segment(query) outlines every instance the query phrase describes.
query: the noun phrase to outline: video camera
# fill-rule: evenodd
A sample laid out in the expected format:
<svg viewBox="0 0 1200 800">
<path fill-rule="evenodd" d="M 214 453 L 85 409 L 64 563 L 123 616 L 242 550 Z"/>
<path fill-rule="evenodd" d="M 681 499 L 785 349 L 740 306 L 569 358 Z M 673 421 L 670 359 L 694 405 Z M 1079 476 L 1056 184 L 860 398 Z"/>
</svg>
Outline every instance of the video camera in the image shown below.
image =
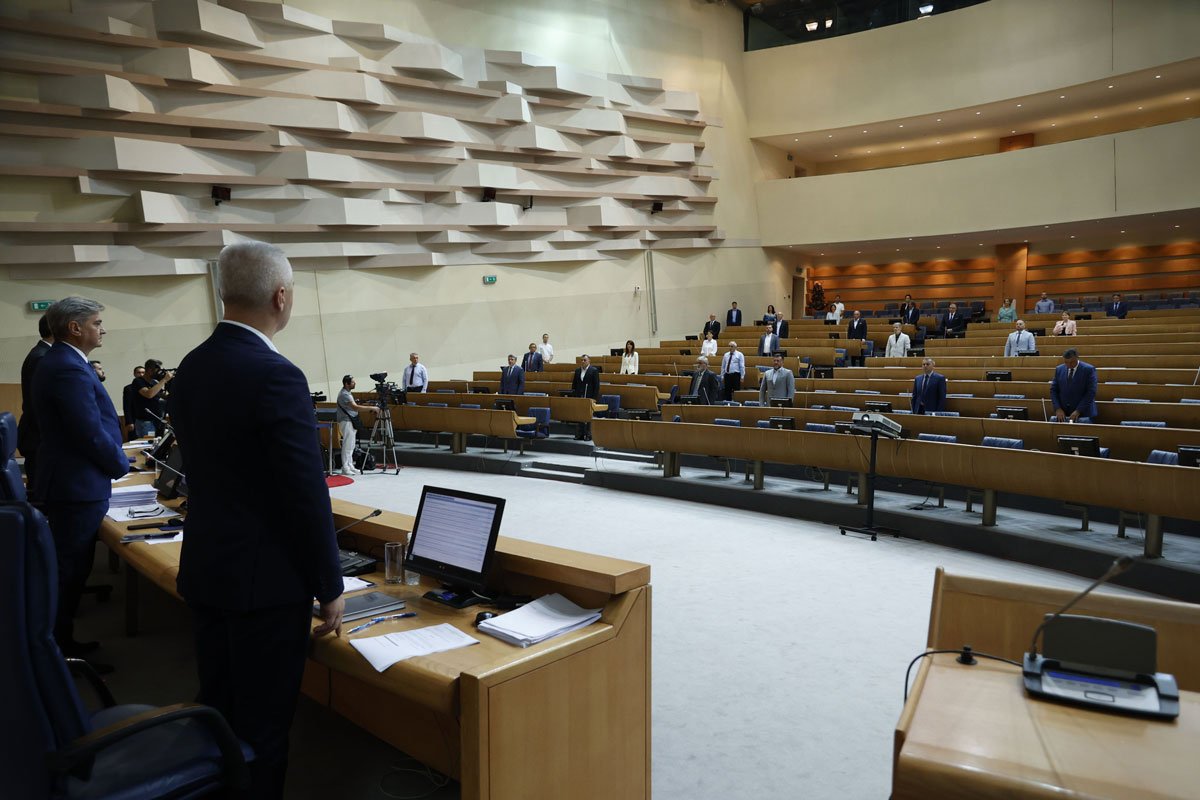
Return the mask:
<svg viewBox="0 0 1200 800">
<path fill-rule="evenodd" d="M 327 402 L 327 395 L 323 392 L 310 392 L 310 397 L 314 407 L 315 408 L 318 402 Z"/>
<path fill-rule="evenodd" d="M 406 393 L 393 382 L 385 381 L 389 373 L 383 372 L 369 374 L 370 378 L 375 381 L 376 403 L 381 410 L 389 405 L 403 405 L 406 401 Z"/>
</svg>

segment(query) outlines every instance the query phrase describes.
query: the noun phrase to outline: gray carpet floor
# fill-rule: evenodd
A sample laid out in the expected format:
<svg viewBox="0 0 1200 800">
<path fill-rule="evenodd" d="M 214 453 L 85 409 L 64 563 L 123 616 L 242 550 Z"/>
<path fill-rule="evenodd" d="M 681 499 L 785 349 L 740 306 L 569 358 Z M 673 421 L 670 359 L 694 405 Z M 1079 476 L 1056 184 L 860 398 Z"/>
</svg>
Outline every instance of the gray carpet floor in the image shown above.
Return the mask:
<svg viewBox="0 0 1200 800">
<path fill-rule="evenodd" d="M 423 484 L 455 487 L 508 498 L 502 534 L 651 564 L 653 600 L 653 790 L 656 800 L 727 800 L 737 798 L 886 798 L 889 794 L 893 729 L 902 705 L 904 666 L 924 646 L 934 569 L 1081 589 L 1087 582 L 1071 576 L 905 539 L 870 540 L 837 534 L 837 527 L 713 506 L 538 479 L 410 467 L 398 475 L 369 474 L 332 494 L 356 502 L 413 514 Z M 331 712 L 302 700 L 293 732 L 288 798 L 457 798 L 457 784 L 439 787 L 420 765 Z M 110 575 L 101 556 L 91 582 L 112 582 L 118 592 L 111 603 L 85 600 L 79 636 L 105 642 L 96 658 L 118 666 L 110 682 L 120 702 L 169 703 L 193 698 L 196 688 L 187 612 L 178 602 L 150 588 L 142 596 L 142 634 L 124 637 L 120 576 Z"/>
</svg>

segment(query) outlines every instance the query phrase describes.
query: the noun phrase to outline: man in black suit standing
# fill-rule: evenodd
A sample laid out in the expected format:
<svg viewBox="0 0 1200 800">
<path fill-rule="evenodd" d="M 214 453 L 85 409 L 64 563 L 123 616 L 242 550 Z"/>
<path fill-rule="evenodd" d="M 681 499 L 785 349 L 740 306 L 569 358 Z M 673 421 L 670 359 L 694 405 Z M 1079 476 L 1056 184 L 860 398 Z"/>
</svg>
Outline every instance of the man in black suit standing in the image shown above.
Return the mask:
<svg viewBox="0 0 1200 800">
<path fill-rule="evenodd" d="M 865 320 L 861 318 L 861 311 L 855 310 L 847 327 L 847 339 L 867 340 L 867 324 Z M 861 355 L 856 356 L 851 356 L 851 366 L 865 366 L 865 357 Z"/>
<path fill-rule="evenodd" d="M 293 272 L 282 251 L 258 242 L 229 245 L 218 259 L 218 290 L 226 311 L 211 336 L 188 354 L 179 365 L 169 406 L 188 481 L 189 499 L 177 586 L 193 613 L 201 701 L 222 711 L 236 733 L 255 749 L 250 797 L 282 798 L 287 764 L 288 734 L 300 689 L 311 634 L 340 633 L 344 604 L 336 537 L 307 380 L 301 370 L 280 354 L 271 339 L 288 324 L 293 305 Z M 230 450 L 227 417 L 219 411 L 230 386 L 252 388 L 240 395 L 238 448 Z M 320 623 L 312 629 L 313 597 L 319 604 Z"/>
<path fill-rule="evenodd" d="M 731 308 L 727 311 L 726 318 L 726 327 L 741 326 L 742 313 L 738 306 L 736 301 L 731 303 Z"/>
<path fill-rule="evenodd" d="M 943 333 L 944 337 L 949 338 L 953 336 L 965 335 L 967 324 L 966 317 L 958 312 L 958 308 L 956 303 L 951 303 L 948 308 L 948 312 L 943 321 Z"/>
<path fill-rule="evenodd" d="M 1124 302 L 1120 294 L 1113 294 L 1111 303 L 1106 307 L 1105 312 L 1107 317 L 1114 317 L 1120 319 L 1125 319 L 1129 311 L 1128 304 Z"/>
<path fill-rule="evenodd" d="M 710 405 L 721 399 L 721 383 L 715 374 L 709 370 L 709 363 L 707 358 L 702 356 L 698 358 L 695 364 L 695 370 L 688 394 L 697 396 L 697 404 Z"/>
<path fill-rule="evenodd" d="M 591 365 L 589 355 L 583 354 L 580 360 L 580 366 L 574 371 L 572 381 L 572 396 L 577 397 L 590 398 L 598 402 L 600 395 L 600 383 L 599 370 Z M 591 423 L 580 423 L 575 439 L 591 440 Z"/>
<path fill-rule="evenodd" d="M 782 312 L 777 312 L 775 318 L 772 328 L 777 337 L 781 340 L 788 338 L 788 323 L 783 317 Z"/>
<path fill-rule="evenodd" d="M 25 474 L 28 486 L 32 488 L 35 484 L 35 477 L 37 458 L 37 450 L 41 439 L 37 424 L 34 404 L 32 398 L 33 376 L 40 361 L 52 347 L 54 339 L 45 314 L 39 319 L 38 326 L 40 339 L 25 357 L 21 369 L 22 411 L 18 427 L 18 448 L 24 457 Z"/>
<path fill-rule="evenodd" d="M 721 331 L 721 324 L 716 318 L 715 314 L 710 314 L 709 319 L 705 324 L 701 333 L 700 338 L 703 339 L 704 335 L 711 332 L 714 340 L 718 339 Z"/>
<path fill-rule="evenodd" d="M 105 332 L 100 315 L 104 307 L 94 300 L 70 296 L 52 305 L 45 317 L 55 341 L 33 372 L 32 401 L 41 437 L 33 495 L 46 514 L 55 543 L 59 585 L 59 601 L 53 634 L 65 656 L 79 657 L 98 647 L 96 642 L 78 643 L 74 637 L 74 616 L 94 560 L 96 536 L 111 499 L 112 480 L 127 474 L 129 461 L 122 449 L 122 439 L 116 411 L 87 358 L 100 345 Z"/>
<path fill-rule="evenodd" d="M 912 300 L 911 295 L 906 295 L 904 304 L 902 304 L 900 311 L 900 320 L 902 324 L 910 324 L 914 326 L 919 325 L 921 313 L 919 306 L 916 302 Z"/>
</svg>

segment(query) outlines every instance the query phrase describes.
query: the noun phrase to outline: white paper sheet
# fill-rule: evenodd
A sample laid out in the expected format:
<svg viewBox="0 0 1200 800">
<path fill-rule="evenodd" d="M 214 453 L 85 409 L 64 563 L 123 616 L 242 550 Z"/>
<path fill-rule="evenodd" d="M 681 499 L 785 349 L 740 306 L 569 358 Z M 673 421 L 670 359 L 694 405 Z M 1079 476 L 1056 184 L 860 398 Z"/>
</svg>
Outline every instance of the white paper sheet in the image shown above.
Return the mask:
<svg viewBox="0 0 1200 800">
<path fill-rule="evenodd" d="M 354 576 L 343 576 L 343 589 L 344 593 L 353 592 L 374 586 L 373 583 Z"/>
<path fill-rule="evenodd" d="M 412 657 L 431 654 L 477 644 L 478 640 L 460 631 L 448 623 L 401 632 L 353 640 L 349 643 L 364 656 L 378 672 L 382 672 L 394 664 Z"/>
<path fill-rule="evenodd" d="M 118 522 L 144 521 L 148 522 L 158 519 L 164 519 L 179 515 L 177 512 L 154 503 L 127 507 L 111 507 L 105 516 Z M 161 513 L 152 512 L 156 508 L 161 509 Z"/>
<path fill-rule="evenodd" d="M 146 544 L 154 545 L 172 542 L 182 542 L 184 533 L 179 531 L 175 536 L 168 538 L 158 538 L 146 540 L 143 542 Z"/>
</svg>

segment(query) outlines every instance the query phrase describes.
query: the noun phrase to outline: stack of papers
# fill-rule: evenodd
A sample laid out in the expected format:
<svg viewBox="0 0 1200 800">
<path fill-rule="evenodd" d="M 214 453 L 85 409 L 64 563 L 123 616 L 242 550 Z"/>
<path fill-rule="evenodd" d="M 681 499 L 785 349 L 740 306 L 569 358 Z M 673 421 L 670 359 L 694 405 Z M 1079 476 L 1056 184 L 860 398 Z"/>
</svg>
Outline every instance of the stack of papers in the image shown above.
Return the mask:
<svg viewBox="0 0 1200 800">
<path fill-rule="evenodd" d="M 523 647 L 538 643 L 558 635 L 582 628 L 599 619 L 601 614 L 599 609 L 590 610 L 581 608 L 559 594 L 552 594 L 541 598 L 518 609 L 479 623 L 478 629 L 509 643 Z"/>
<path fill-rule="evenodd" d="M 157 498 L 158 490 L 151 484 L 136 484 L 132 485 L 113 485 L 112 496 L 109 504 L 110 508 L 125 508 L 133 506 L 143 506 L 155 504 Z"/>
<path fill-rule="evenodd" d="M 479 643 L 476 639 L 446 623 L 407 631 L 353 640 L 349 643 L 364 656 L 378 672 L 382 672 L 392 665 L 406 659 L 459 648 Z"/>
</svg>

